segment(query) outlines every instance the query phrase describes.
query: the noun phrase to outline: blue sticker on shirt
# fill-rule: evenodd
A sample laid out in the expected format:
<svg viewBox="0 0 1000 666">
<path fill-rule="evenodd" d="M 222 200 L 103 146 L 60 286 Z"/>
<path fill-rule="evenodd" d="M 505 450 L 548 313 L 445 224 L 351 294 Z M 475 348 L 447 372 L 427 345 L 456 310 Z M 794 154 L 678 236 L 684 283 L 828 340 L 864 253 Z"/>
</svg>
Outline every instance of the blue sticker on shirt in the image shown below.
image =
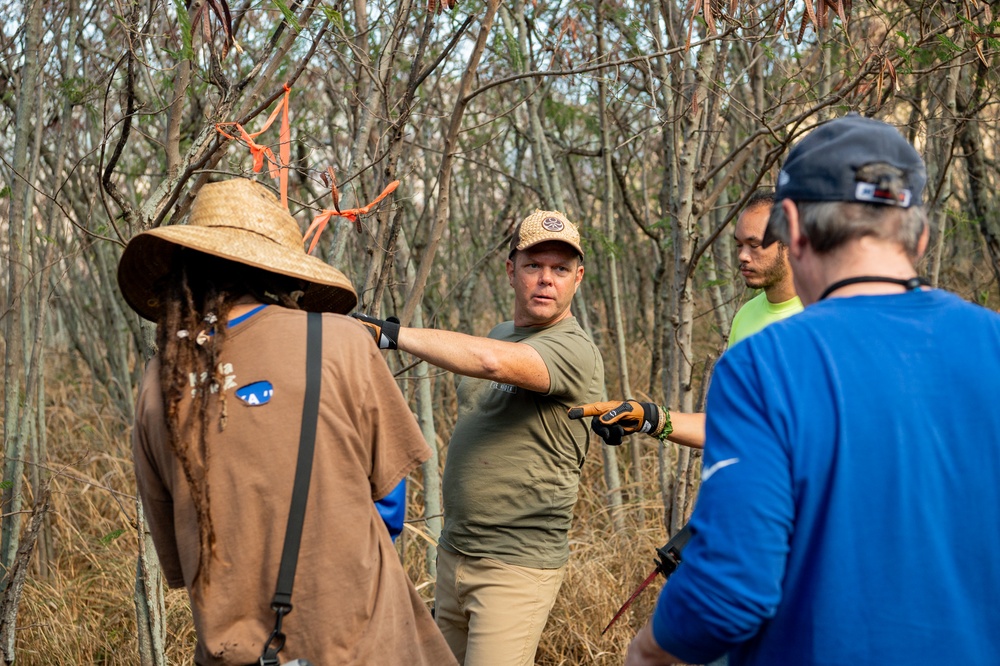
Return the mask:
<svg viewBox="0 0 1000 666">
<path fill-rule="evenodd" d="M 273 385 L 268 381 L 259 381 L 241 387 L 236 389 L 235 393 L 238 398 L 248 405 L 253 406 L 257 406 L 265 404 L 270 401 L 273 394 Z"/>
</svg>

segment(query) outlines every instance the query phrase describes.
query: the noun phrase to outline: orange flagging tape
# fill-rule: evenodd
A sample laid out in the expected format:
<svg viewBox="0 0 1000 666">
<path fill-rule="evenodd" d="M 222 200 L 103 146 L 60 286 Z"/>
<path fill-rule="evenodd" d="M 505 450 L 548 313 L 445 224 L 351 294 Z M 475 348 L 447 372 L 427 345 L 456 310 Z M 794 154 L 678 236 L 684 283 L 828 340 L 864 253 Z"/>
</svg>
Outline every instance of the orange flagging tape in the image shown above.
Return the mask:
<svg viewBox="0 0 1000 666">
<path fill-rule="evenodd" d="M 309 236 L 313 236 L 307 253 L 312 254 L 318 243 L 319 236 L 333 216 L 339 216 L 356 223 L 359 216 L 366 214 L 383 199 L 396 189 L 400 181 L 394 180 L 386 186 L 384 190 L 372 201 L 364 207 L 342 210 L 335 210 L 323 209 L 319 215 L 315 217 L 303 237 L 303 242 L 309 241 Z M 336 203 L 337 196 L 334 191 L 334 199 Z"/>
<path fill-rule="evenodd" d="M 253 171 L 258 174 L 263 168 L 266 158 L 270 177 L 279 179 L 279 187 L 282 203 L 287 209 L 288 205 L 288 167 L 290 159 L 289 97 L 291 89 L 286 83 L 282 99 L 259 131 L 250 134 L 237 122 L 216 123 L 216 131 L 233 141 L 238 138 L 224 131 L 223 127 L 235 127 L 240 137 L 247 143 L 254 162 Z M 258 144 L 255 139 L 272 125 L 280 112 L 281 122 L 279 136 L 279 158 L 276 159 L 271 149 L 265 145 Z"/>
</svg>

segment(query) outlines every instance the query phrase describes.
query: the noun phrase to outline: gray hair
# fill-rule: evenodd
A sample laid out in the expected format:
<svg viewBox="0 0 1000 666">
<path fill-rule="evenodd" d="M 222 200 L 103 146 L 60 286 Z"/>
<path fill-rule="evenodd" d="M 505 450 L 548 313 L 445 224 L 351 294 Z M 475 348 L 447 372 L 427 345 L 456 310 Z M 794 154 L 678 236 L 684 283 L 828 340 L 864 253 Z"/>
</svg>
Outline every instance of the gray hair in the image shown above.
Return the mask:
<svg viewBox="0 0 1000 666">
<path fill-rule="evenodd" d="M 922 206 L 901 207 L 870 203 L 835 201 L 796 201 L 802 234 L 807 237 L 813 249 L 820 254 L 832 252 L 850 241 L 867 236 L 900 244 L 912 261 L 917 259 L 919 239 L 929 220 Z M 858 172 L 858 180 L 874 183 L 895 195 L 906 187 L 899 170 L 887 165 L 868 165 Z M 788 222 L 780 201 L 772 207 L 764 241 L 766 245 L 777 240 L 787 245 L 789 241 Z"/>
</svg>

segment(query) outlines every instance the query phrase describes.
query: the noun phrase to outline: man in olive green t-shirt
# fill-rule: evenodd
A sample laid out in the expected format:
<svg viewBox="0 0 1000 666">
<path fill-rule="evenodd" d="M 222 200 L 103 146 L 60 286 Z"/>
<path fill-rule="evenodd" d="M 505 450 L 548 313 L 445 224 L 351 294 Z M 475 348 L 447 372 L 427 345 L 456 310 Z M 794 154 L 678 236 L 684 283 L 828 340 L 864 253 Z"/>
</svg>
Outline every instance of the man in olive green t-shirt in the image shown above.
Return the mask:
<svg viewBox="0 0 1000 666">
<path fill-rule="evenodd" d="M 569 553 L 567 536 L 589 441 L 587 425 L 564 418 L 569 406 L 598 399 L 605 384 L 601 354 L 570 312 L 571 301 L 585 273 L 578 229 L 560 212 L 537 210 L 522 221 L 513 235 L 505 269 L 515 297 L 513 320 L 499 324 L 484 338 L 435 329 L 409 328 L 356 314 L 369 328 L 382 349 L 398 348 L 464 377 L 458 388 L 459 416 L 448 447 L 443 482 L 444 528 L 439 540 L 435 608 L 436 622 L 459 661 L 467 666 L 530 666 L 562 580 Z"/>
</svg>

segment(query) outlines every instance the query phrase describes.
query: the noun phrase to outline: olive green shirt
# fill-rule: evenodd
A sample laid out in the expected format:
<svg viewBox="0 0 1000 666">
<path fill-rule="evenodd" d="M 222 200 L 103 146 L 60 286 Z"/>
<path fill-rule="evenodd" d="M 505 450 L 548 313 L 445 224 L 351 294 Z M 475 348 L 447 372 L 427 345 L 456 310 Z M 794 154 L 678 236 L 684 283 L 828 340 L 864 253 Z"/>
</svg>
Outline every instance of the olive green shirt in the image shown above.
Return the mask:
<svg viewBox="0 0 1000 666">
<path fill-rule="evenodd" d="M 568 561 L 568 536 L 581 471 L 591 438 L 587 420 L 569 421 L 566 411 L 572 406 L 599 400 L 604 383 L 603 361 L 597 348 L 572 316 L 547 328 L 519 327 L 507 321 L 492 329 L 488 338 L 528 344 L 541 355 L 551 379 L 547 394 L 482 379 L 464 378 L 458 387 L 459 417 L 448 447 L 443 482 L 445 525 L 439 541 L 445 548 L 468 556 L 493 558 L 510 564 L 543 569 L 559 568 Z"/>
</svg>

